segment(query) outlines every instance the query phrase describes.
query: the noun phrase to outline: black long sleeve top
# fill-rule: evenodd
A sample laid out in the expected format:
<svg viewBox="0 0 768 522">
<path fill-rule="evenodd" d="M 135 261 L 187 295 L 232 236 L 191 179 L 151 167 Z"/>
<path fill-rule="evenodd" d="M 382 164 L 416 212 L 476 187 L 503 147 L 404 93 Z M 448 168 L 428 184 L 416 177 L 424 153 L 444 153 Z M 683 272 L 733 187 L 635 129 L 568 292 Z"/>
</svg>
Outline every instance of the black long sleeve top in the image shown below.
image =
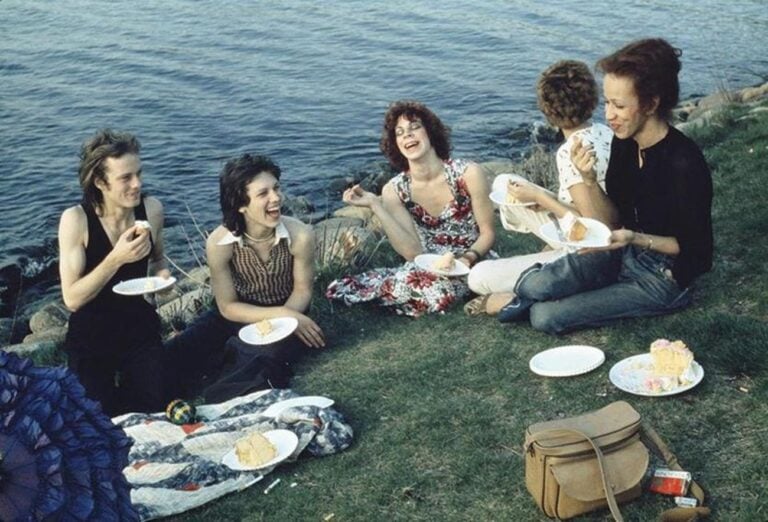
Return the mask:
<svg viewBox="0 0 768 522">
<path fill-rule="evenodd" d="M 621 226 L 631 230 L 661 236 L 671 236 L 677 239 L 680 249 L 672 269 L 673 275 L 681 288 L 687 287 L 695 278 L 711 269 L 713 252 L 713 237 L 711 216 L 712 188 L 711 174 L 701 151 L 693 141 L 674 127 L 670 127 L 668 133 L 662 140 L 643 151 L 643 167 L 639 167 L 637 142 L 633 139 L 613 139 L 610 160 L 606 176 L 606 193 L 618 208 Z"/>
</svg>

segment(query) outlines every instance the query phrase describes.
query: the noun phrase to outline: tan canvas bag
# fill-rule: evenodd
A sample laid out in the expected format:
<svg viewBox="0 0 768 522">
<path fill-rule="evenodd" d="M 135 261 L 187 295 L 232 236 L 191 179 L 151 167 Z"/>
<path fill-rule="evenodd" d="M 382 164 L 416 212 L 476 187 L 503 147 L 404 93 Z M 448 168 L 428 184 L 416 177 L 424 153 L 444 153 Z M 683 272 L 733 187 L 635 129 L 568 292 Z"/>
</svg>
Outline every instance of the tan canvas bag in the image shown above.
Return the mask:
<svg viewBox="0 0 768 522">
<path fill-rule="evenodd" d="M 649 463 L 649 452 L 640 439 L 641 415 L 626 402 L 619 401 L 593 412 L 571 418 L 534 424 L 527 429 L 525 439 L 526 487 L 547 516 L 565 519 L 608 506 L 616 520 L 623 520 L 616 504 L 637 498 L 641 492 L 641 483 Z"/>
<path fill-rule="evenodd" d="M 526 461 L 526 486 L 536 502 L 547 516 L 560 519 L 565 519 L 608 506 L 616 522 L 623 521 L 618 505 L 641 495 L 641 484 L 649 464 L 649 451 L 640 439 L 641 430 L 672 469 L 680 469 L 676 458 L 651 428 L 642 426 L 639 413 L 626 402 L 619 400 L 599 410 L 575 417 L 539 423 L 530 426 L 526 431 L 524 448 Z M 709 509 L 701 508 L 676 508 L 663 513 L 662 518 L 666 520 L 693 520 L 698 516 L 707 516 Z M 704 497 L 701 488 L 693 481 L 690 492 L 703 504 Z"/>
</svg>

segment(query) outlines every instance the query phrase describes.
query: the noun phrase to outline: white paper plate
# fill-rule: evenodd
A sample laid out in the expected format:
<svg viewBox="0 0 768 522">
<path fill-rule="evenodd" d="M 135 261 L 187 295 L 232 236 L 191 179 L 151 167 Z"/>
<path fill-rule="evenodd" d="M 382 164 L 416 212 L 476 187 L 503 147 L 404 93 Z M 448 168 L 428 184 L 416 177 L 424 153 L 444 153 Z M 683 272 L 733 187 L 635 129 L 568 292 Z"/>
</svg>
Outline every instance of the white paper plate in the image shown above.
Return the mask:
<svg viewBox="0 0 768 522">
<path fill-rule="evenodd" d="M 494 191 L 490 193 L 490 197 L 491 201 L 501 206 L 516 207 L 533 206 L 537 203 L 533 202 L 515 203 L 510 203 L 506 201 L 507 193 L 505 189 L 504 191 Z"/>
<path fill-rule="evenodd" d="M 298 445 L 298 438 L 296 434 L 290 430 L 280 429 L 268 431 L 263 433 L 264 437 L 276 446 L 277 454 L 274 458 L 259 466 L 248 466 L 241 463 L 238 458 L 234 447 L 223 457 L 221 463 L 234 470 L 241 471 L 252 471 L 267 468 L 275 465 L 281 462 L 290 456 L 295 450 Z"/>
<path fill-rule="evenodd" d="M 433 267 L 434 263 L 440 259 L 443 256 L 439 254 L 422 254 L 415 257 L 414 262 L 420 268 L 439 275 L 446 276 L 463 276 L 468 274 L 470 270 L 468 266 L 457 260 L 452 271 L 447 271 L 439 270 Z"/>
<path fill-rule="evenodd" d="M 574 345 L 557 347 L 540 352 L 530 359 L 529 366 L 532 371 L 539 375 L 551 377 L 563 377 L 579 375 L 592 371 L 601 365 L 605 359 L 604 352 L 596 347 Z"/>
<path fill-rule="evenodd" d="M 270 417 L 277 417 L 284 410 L 291 407 L 308 406 L 316 406 L 320 408 L 325 408 L 334 404 L 333 400 L 329 398 L 321 396 L 304 396 L 281 401 L 270 405 L 262 414 L 263 416 Z"/>
<path fill-rule="evenodd" d="M 156 277 L 146 277 L 127 280 L 114 285 L 112 289 L 115 293 L 122 295 L 131 296 L 149 294 L 163 290 L 173 285 L 176 281 L 175 277 L 164 278 L 155 276 Z"/>
<path fill-rule="evenodd" d="M 692 382 L 667 391 L 654 392 L 648 389 L 645 382 L 651 375 L 652 358 L 650 354 L 646 353 L 629 357 L 615 364 L 609 372 L 609 379 L 615 386 L 624 391 L 632 394 L 646 396 L 667 396 L 682 393 L 698 385 L 704 377 L 704 370 L 695 360 L 692 364 L 694 378 Z"/>
<path fill-rule="evenodd" d="M 587 228 L 587 232 L 585 238 L 580 241 L 562 241 L 559 239 L 553 222 L 549 222 L 542 224 L 540 228 L 540 233 L 547 241 L 566 246 L 576 248 L 596 248 L 608 246 L 610 242 L 611 231 L 606 225 L 597 220 L 581 217 L 580 219 Z"/>
<path fill-rule="evenodd" d="M 262 335 L 253 323 L 240 329 L 239 334 L 239 338 L 246 343 L 256 345 L 264 345 L 276 342 L 290 335 L 298 327 L 298 319 L 291 317 L 282 317 L 278 318 L 268 319 L 272 327 L 272 331 L 266 335 Z"/>
</svg>

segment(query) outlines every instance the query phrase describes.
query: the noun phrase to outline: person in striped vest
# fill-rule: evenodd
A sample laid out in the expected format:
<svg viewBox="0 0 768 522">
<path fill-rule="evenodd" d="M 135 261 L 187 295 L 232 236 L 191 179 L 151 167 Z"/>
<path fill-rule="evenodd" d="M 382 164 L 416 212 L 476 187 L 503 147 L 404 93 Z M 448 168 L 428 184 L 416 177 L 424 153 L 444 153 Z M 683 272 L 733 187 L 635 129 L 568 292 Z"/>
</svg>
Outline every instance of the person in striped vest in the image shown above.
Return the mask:
<svg viewBox="0 0 768 522">
<path fill-rule="evenodd" d="M 312 227 L 281 213 L 280 167 L 268 157 L 245 154 L 227 162 L 220 175 L 220 201 L 224 221 L 207 238 L 206 249 L 215 307 L 202 315 L 180 335 L 170 341 L 168 346 L 170 383 L 176 386 L 176 395 L 191 396 L 203 388 L 203 397 L 210 402 L 217 402 L 261 389 L 287 387 L 292 374 L 291 367 L 308 348 L 322 348 L 326 345 L 323 331 L 306 313 L 310 304 L 314 274 L 315 237 Z M 238 331 L 247 324 L 257 323 L 267 331 L 283 323 L 277 318 L 294 318 L 299 324 L 290 336 L 269 344 L 248 344 L 238 337 Z"/>
</svg>

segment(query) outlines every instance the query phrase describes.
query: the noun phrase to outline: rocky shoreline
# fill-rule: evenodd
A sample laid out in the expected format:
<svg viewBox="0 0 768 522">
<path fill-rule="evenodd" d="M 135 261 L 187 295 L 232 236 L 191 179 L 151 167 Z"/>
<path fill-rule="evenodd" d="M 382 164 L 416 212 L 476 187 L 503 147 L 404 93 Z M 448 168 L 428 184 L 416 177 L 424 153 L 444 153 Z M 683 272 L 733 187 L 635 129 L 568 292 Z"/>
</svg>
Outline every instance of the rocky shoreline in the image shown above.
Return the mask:
<svg viewBox="0 0 768 522">
<path fill-rule="evenodd" d="M 342 207 L 328 217 L 314 224 L 317 240 L 317 258 L 320 269 L 335 266 L 356 266 L 361 253 L 371 251 L 378 243 L 385 241 L 380 224 L 369 210 L 356 207 Z M 59 298 L 44 301 L 35 306 L 36 311 L 28 317 L 0 318 L 0 341 L 9 342 L 15 321 L 27 322 L 30 333 L 19 343 L 6 345 L 1 349 L 27 356 L 53 352 L 62 344 L 65 337 L 69 313 Z M 208 281 L 207 267 L 197 267 L 185 274 L 171 290 L 157 297 L 158 312 L 164 325 L 166 336 L 172 336 L 212 302 Z M 676 126 L 682 130 L 713 124 L 718 113 L 731 105 L 746 105 L 750 111 L 767 111 L 768 107 L 761 103 L 768 98 L 768 81 L 759 85 L 732 91 L 723 91 L 682 101 L 675 110 Z M 507 161 L 486 162 L 481 164 L 490 180 L 501 172 L 516 172 L 540 184 L 551 186 L 556 180 L 553 154 L 540 150 L 533 150 L 528 157 L 519 162 Z M 347 184 L 360 182 L 366 189 L 380 193 L 390 174 L 381 172 L 360 180 L 343 178 L 332 181 L 333 187 L 341 191 Z M 288 213 L 298 217 L 309 216 L 314 209 L 306 198 L 288 198 L 284 206 Z"/>
</svg>

